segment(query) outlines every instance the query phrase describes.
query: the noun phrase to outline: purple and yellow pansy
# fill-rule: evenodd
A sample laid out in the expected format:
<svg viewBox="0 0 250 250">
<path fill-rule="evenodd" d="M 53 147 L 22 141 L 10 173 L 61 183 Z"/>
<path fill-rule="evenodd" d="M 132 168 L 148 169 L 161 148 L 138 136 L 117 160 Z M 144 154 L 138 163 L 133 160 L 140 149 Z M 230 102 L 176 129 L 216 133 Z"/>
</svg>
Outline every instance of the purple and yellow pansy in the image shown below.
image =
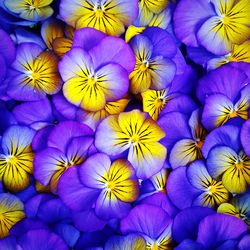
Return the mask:
<svg viewBox="0 0 250 250">
<path fill-rule="evenodd" d="M 126 153 L 128 159 L 136 170 L 137 177 L 143 179 L 150 177 L 162 169 L 166 157 L 167 149 L 159 142 L 165 135 L 164 131 L 157 125 L 157 123 L 147 116 L 147 114 L 137 110 L 132 110 L 134 111 L 120 113 L 119 115 L 111 115 L 102 121 L 97 128 L 96 132 L 95 143 L 96 148 L 100 151 L 115 157 Z"/>
<path fill-rule="evenodd" d="M 0 0 L 0 237 L 0 250 L 68 250 L 250 250 L 250 116 L 250 37 L 249 0 L 42 0 Z"/>
</svg>

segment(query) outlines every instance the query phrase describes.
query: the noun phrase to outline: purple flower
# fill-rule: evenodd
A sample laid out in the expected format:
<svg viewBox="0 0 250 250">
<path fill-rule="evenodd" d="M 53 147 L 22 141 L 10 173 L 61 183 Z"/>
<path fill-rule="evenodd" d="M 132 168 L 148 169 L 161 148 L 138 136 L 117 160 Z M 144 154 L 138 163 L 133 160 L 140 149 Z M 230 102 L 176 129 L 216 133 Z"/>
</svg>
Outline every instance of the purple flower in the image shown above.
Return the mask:
<svg viewBox="0 0 250 250">
<path fill-rule="evenodd" d="M 45 51 L 38 45 L 34 43 L 23 43 L 18 46 L 17 51 L 16 60 L 13 62 L 12 67 L 11 78 L 8 83 L 7 94 L 12 98 L 16 100 L 23 101 L 34 101 L 39 100 L 45 98 L 47 94 L 51 95 L 57 93 L 61 88 L 61 80 L 60 76 L 58 72 L 58 60 L 51 52 Z"/>
<path fill-rule="evenodd" d="M 224 124 L 231 119 L 235 118 L 247 120 L 250 100 L 250 92 L 249 79 L 247 75 L 241 70 L 236 68 L 231 65 L 225 65 L 225 66 L 210 72 L 204 77 L 200 80 L 199 85 L 197 89 L 197 95 L 201 102 L 205 103 L 204 108 L 202 115 L 202 122 L 205 128 L 211 130 L 216 127 L 220 126 Z"/>
<path fill-rule="evenodd" d="M 206 168 L 206 167 L 202 161 L 195 161 L 187 168 L 181 167 L 173 171 L 170 175 L 168 179 L 167 186 L 168 194 L 170 198 L 174 205 L 181 209 L 191 206 L 199 206 L 216 207 L 225 202 L 229 201 L 229 194 L 228 190 L 224 187 L 222 181 L 218 181 L 210 176 Z"/>
<path fill-rule="evenodd" d="M 230 52 L 232 44 L 240 44 L 247 40 L 249 36 L 249 31 L 247 14 L 249 11 L 249 5 L 247 0 L 242 0 L 235 2 L 222 1 L 190 0 L 181 0 L 177 6 L 174 15 L 174 26 L 176 35 L 181 41 L 190 46 L 195 47 L 202 46 L 211 52 L 217 55 L 224 55 Z"/>
<path fill-rule="evenodd" d="M 128 74 L 133 70 L 135 59 L 133 54 L 129 46 L 122 39 L 108 36 L 101 32 L 90 28 L 85 28 L 77 32 L 73 42 L 73 46 L 71 50 L 64 55 L 63 58 L 59 64 L 59 70 L 63 80 L 64 81 L 63 90 L 64 95 L 68 101 L 88 111 L 98 111 L 104 108 L 107 102 L 119 100 L 125 96 L 128 90 L 129 84 Z M 91 41 L 92 47 L 88 46 Z"/>
<path fill-rule="evenodd" d="M 166 134 L 166 137 L 162 139 L 162 143 L 169 149 L 169 162 L 171 167 L 175 168 L 188 165 L 194 161 L 202 158 L 202 154 L 201 150 L 207 133 L 200 123 L 200 110 L 197 109 L 193 111 L 192 109 L 194 109 L 193 105 L 189 105 L 188 99 L 184 99 L 183 104 L 189 106 L 192 112 L 190 117 L 185 114 L 178 112 L 172 112 L 166 113 L 161 116 L 158 123 L 164 130 Z"/>
<path fill-rule="evenodd" d="M 47 147 L 40 151 L 36 152 L 34 162 L 34 176 L 41 184 L 45 186 L 49 184 L 52 191 L 56 192 L 57 188 L 57 184 L 59 179 L 63 172 L 67 170 L 70 167 L 81 164 L 85 159 L 87 155 L 89 149 L 92 144 L 93 140 L 93 133 L 91 129 L 87 126 L 73 121 L 65 121 L 56 126 L 50 133 L 47 139 Z"/>
<path fill-rule="evenodd" d="M 107 155 L 99 153 L 100 154 L 95 154 L 88 158 L 81 166 L 76 169 L 71 169 L 64 174 L 59 182 L 58 192 L 63 201 L 73 209 L 82 211 L 87 210 L 92 207 L 95 207 L 95 212 L 98 217 L 105 220 L 113 218 L 120 218 L 127 214 L 131 207 L 130 203 L 134 202 L 137 198 L 138 194 L 138 182 L 131 164 L 127 161 L 122 159 L 115 160 L 112 164 L 110 159 Z M 79 199 L 85 203 L 85 206 L 78 205 L 73 204 L 72 196 Z M 73 176 L 79 176 L 79 179 L 77 179 L 72 183 L 70 182 Z"/>
<path fill-rule="evenodd" d="M 135 67 L 133 71 L 130 75 L 130 90 L 133 94 L 137 94 L 145 91 L 149 89 L 161 90 L 167 87 L 171 83 L 174 78 L 176 71 L 176 66 L 174 62 L 170 59 L 177 53 L 177 49 L 173 39 L 167 32 L 159 28 L 155 27 L 151 27 L 146 29 L 143 33 L 136 36 L 130 41 L 130 43 L 136 57 L 136 63 Z M 166 42 L 169 46 L 165 47 Z"/>
<path fill-rule="evenodd" d="M 139 111 L 140 110 L 134 110 L 130 112 L 123 112 L 118 115 L 112 115 L 103 120 L 99 125 L 96 132 L 95 145 L 98 150 L 114 157 L 118 157 L 121 155 L 125 156 L 131 163 L 134 168 L 135 168 L 137 177 L 144 179 L 148 178 L 155 174 L 162 169 L 166 156 L 166 148 L 159 142 L 165 135 L 162 129 L 158 126 L 156 122 L 149 118 L 147 114 Z"/>
<path fill-rule="evenodd" d="M 156 206 L 148 205 L 139 205 L 132 209 L 128 215 L 128 216 L 121 220 L 121 230 L 123 234 L 134 233 L 139 235 L 143 237 L 150 248 L 154 248 L 158 247 L 166 249 L 170 248 L 172 245 L 172 231 L 171 233 L 172 225 L 172 220 L 168 214 L 161 208 Z"/>
</svg>

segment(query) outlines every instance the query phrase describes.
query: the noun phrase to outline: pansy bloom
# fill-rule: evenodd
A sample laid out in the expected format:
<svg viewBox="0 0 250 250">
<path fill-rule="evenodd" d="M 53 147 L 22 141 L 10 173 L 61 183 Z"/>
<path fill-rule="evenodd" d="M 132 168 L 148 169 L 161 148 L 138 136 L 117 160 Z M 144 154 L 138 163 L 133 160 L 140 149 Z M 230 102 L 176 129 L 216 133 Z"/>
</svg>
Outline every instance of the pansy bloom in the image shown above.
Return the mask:
<svg viewBox="0 0 250 250">
<path fill-rule="evenodd" d="M 171 173 L 168 180 L 167 185 L 168 194 L 170 198 L 174 205 L 181 209 L 191 206 L 199 206 L 216 207 L 225 202 L 229 201 L 229 194 L 228 190 L 224 187 L 222 182 L 216 180 L 210 176 L 206 168 L 206 167 L 202 161 L 196 161 L 191 164 L 189 168 L 181 167 L 177 169 Z"/>
<path fill-rule="evenodd" d="M 89 111 L 97 111 L 103 109 L 105 106 L 106 102 L 118 100 L 125 96 L 128 90 L 129 84 L 129 80 L 128 75 L 134 66 L 134 56 L 129 46 L 119 38 L 111 37 L 107 37 L 104 33 L 87 28 L 78 32 L 79 38 L 75 36 L 72 49 L 64 55 L 62 60 L 59 64 L 59 70 L 64 81 L 63 92 L 66 99 L 77 106 Z"/>
<path fill-rule="evenodd" d="M 133 210 L 131 210 L 127 217 L 121 220 L 121 231 L 125 234 L 131 233 L 138 234 L 144 238 L 146 242 L 146 249 L 164 249 L 168 250 L 172 249 L 172 235 L 171 231 L 172 225 L 172 220 L 168 214 L 162 208 L 155 206 L 149 205 L 143 204 L 145 205 L 140 205 L 136 206 Z"/>
<path fill-rule="evenodd" d="M 102 121 L 97 128 L 95 140 L 95 145 L 100 151 L 113 156 L 119 155 L 124 152 L 128 155 L 127 158 L 136 170 L 137 177 L 143 179 L 148 178 L 157 173 L 163 166 L 167 150 L 159 141 L 165 136 L 165 134 L 155 121 L 148 117 L 146 113 L 143 113 L 138 110 L 132 110 L 134 111 L 121 113 L 118 115 L 111 115 Z"/>
<path fill-rule="evenodd" d="M 53 10 L 49 5 L 54 1 L 52 0 L 42 0 L 44 1 L 38 0 L 32 0 L 34 1 L 26 0 L 4 0 L 4 5 L 6 6 L 9 11 L 22 18 L 31 21 L 37 22 L 45 19 L 49 17 L 53 14 Z"/>
<path fill-rule="evenodd" d="M 78 169 L 79 177 L 82 184 L 81 192 L 78 196 L 85 193 L 88 202 L 95 201 L 94 204 L 88 204 L 90 207 L 94 205 L 96 214 L 103 219 L 119 218 L 127 214 L 131 207 L 130 203 L 134 202 L 138 196 L 138 182 L 133 168 L 129 162 L 123 159 L 118 159 L 111 163 L 110 159 L 107 155 L 100 153 L 90 156 Z M 76 184 L 70 183 L 69 176 L 66 172 L 62 177 L 59 186 L 59 193 L 63 198 L 65 195 L 64 190 L 70 187 L 61 184 L 68 182 L 71 186 Z"/>
<path fill-rule="evenodd" d="M 250 162 L 250 158 L 246 155 L 242 147 L 240 140 L 240 130 L 238 126 L 232 125 L 226 125 L 216 129 L 209 134 L 204 143 L 204 147 L 202 148 L 203 154 L 207 159 L 207 168 L 210 175 L 217 180 L 221 180 L 226 189 L 232 193 L 242 193 L 246 191 L 250 183 L 249 176 L 250 167 L 249 166 Z"/>
<path fill-rule="evenodd" d="M 4 185 L 7 189 L 14 192 L 21 191 L 29 185 L 29 175 L 33 173 L 33 162 L 34 154 L 31 148 L 31 143 L 35 133 L 35 131 L 27 127 L 23 126 L 13 125 L 6 130 L 3 135 L 1 144 L 0 163 L 0 178 Z"/>
<path fill-rule="evenodd" d="M 9 231 L 14 224 L 21 220 L 25 217 L 23 203 L 15 196 L 11 194 L 6 193 L 2 193 L 1 195 L 0 193 L 0 238 L 4 237 L 8 235 L 9 235 Z"/>
<path fill-rule="evenodd" d="M 202 158 L 202 147 L 207 133 L 201 124 L 199 116 L 201 111 L 198 109 L 192 112 L 190 118 L 186 115 L 179 112 L 170 112 L 163 115 L 158 121 L 159 125 L 163 128 L 167 135 L 162 141 L 163 145 L 170 149 L 169 162 L 172 168 L 176 168 L 180 166 L 184 166 L 188 165 L 194 161 Z"/>
<path fill-rule="evenodd" d="M 249 21 L 249 14 L 250 8 L 248 0 L 231 1 L 219 0 L 205 1 L 207 0 L 182 0 L 177 6 L 174 16 L 174 20 L 175 32 L 178 38 L 186 44 L 190 46 L 197 47 L 201 45 L 211 52 L 218 55 L 224 55 L 230 52 L 233 44 L 240 44 L 247 40 L 250 34 Z"/>
<path fill-rule="evenodd" d="M 250 196 L 249 192 L 244 193 L 246 194 L 238 195 L 234 196 L 230 201 L 230 203 L 224 203 L 219 206 L 217 210 L 219 213 L 223 213 L 235 216 L 238 218 L 242 219 L 249 227 L 250 225 Z"/>
<path fill-rule="evenodd" d="M 222 178 L 223 185 L 232 193 L 241 193 L 245 192 L 250 184 L 250 159 L 243 151 L 237 152 L 233 149 L 227 146 L 217 146 L 211 150 L 208 156 L 207 161 L 208 169 L 211 175 L 215 178 Z"/>
<path fill-rule="evenodd" d="M 91 1 L 83 0 L 85 1 L 77 0 L 73 1 L 69 0 L 62 0 L 60 4 L 60 15 L 65 22 L 77 29 L 85 27 L 91 27 L 106 33 L 110 35 L 119 36 L 124 32 L 124 26 L 129 26 L 137 16 L 138 12 L 138 4 L 136 0 L 107 0 L 109 1 L 101 0 L 89 0 Z"/>
<path fill-rule="evenodd" d="M 170 59 L 176 54 L 177 50 L 173 40 L 171 36 L 165 31 L 159 28 L 155 27 L 150 27 L 141 34 L 134 37 L 130 42 L 132 48 L 135 54 L 136 58 L 136 64 L 134 70 L 130 75 L 130 90 L 133 94 L 137 94 L 145 91 L 149 89 L 153 89 L 160 90 L 166 88 L 173 79 L 175 75 L 176 70 L 176 66 L 174 62 Z M 167 42 L 168 47 L 164 46 Z"/>
<path fill-rule="evenodd" d="M 202 103 L 206 102 L 205 103 L 204 108 L 202 115 L 202 122 L 205 128 L 209 130 L 224 124 L 229 120 L 237 117 L 246 120 L 248 119 L 248 115 L 250 104 L 250 90 L 249 79 L 247 75 L 241 70 L 236 68 L 228 64 L 208 73 L 205 77 L 200 80 L 199 85 L 197 90 L 197 94 Z"/>
<path fill-rule="evenodd" d="M 63 173 L 65 171 L 72 166 L 81 164 L 85 159 L 87 155 L 89 147 L 92 145 L 93 140 L 92 136 L 93 132 L 88 126 L 72 121 L 66 121 L 62 122 L 53 129 L 49 135 L 47 139 L 47 147 L 35 153 L 34 166 L 34 175 L 41 184 L 45 186 L 49 184 L 52 191 L 56 192 L 57 188 L 57 184 L 60 177 Z"/>
<path fill-rule="evenodd" d="M 34 43 L 22 43 L 17 49 L 17 55 L 15 60 L 12 65 L 12 77 L 9 82 L 9 85 L 7 90 L 7 94 L 11 97 L 16 100 L 25 101 L 33 101 L 38 100 L 44 98 L 47 94 L 51 95 L 57 93 L 61 88 L 61 80 L 60 76 L 58 72 L 58 63 L 57 59 L 51 52 L 45 51 L 38 45 Z"/>
</svg>

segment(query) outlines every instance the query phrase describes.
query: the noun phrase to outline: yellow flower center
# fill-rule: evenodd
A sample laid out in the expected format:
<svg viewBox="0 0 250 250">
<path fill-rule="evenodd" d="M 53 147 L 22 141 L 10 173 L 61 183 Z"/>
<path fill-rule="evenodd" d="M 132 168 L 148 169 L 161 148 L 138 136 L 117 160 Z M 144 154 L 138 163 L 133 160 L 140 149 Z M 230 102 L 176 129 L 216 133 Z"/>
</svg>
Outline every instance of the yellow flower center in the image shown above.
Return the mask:
<svg viewBox="0 0 250 250">
<path fill-rule="evenodd" d="M 131 137 L 131 141 L 134 145 L 135 144 L 139 143 L 140 139 L 140 137 L 136 134 L 135 134 Z"/>
<path fill-rule="evenodd" d="M 33 72 L 30 77 L 35 80 L 38 80 L 40 77 L 41 76 L 39 72 Z"/>
<path fill-rule="evenodd" d="M 217 187 L 214 185 L 212 185 L 208 187 L 207 190 L 209 195 L 212 195 L 217 192 Z"/>
<path fill-rule="evenodd" d="M 155 107 L 157 108 L 161 108 L 163 105 L 163 99 L 161 98 L 157 98 L 155 101 Z"/>
<path fill-rule="evenodd" d="M 99 4 L 97 4 L 94 8 L 95 16 L 98 18 L 102 18 L 104 15 L 104 7 Z"/>
<path fill-rule="evenodd" d="M 158 250 L 159 248 L 158 249 L 158 245 L 155 241 L 151 248 L 151 250 Z"/>
<path fill-rule="evenodd" d="M 239 170 L 240 170 L 244 169 L 244 165 L 243 162 L 240 161 L 235 163 L 235 167 Z"/>
<path fill-rule="evenodd" d="M 139 70 L 143 72 L 147 70 L 149 66 L 149 62 L 146 60 L 145 60 L 140 64 L 139 69 Z"/>
<path fill-rule="evenodd" d="M 232 110 L 229 115 L 230 118 L 234 118 L 238 116 L 237 111 L 236 110 Z"/>
<path fill-rule="evenodd" d="M 107 189 L 112 190 L 114 190 L 116 187 L 116 185 L 114 181 L 110 181 L 106 183 Z"/>
<path fill-rule="evenodd" d="M 204 141 L 203 140 L 198 140 L 197 143 L 198 150 L 199 148 L 201 150 L 204 143 Z"/>
<path fill-rule="evenodd" d="M 30 4 L 29 8 L 30 10 L 34 10 L 39 8 L 40 3 L 39 2 L 41 1 L 36 0 L 34 0 L 26 4 Z"/>
<path fill-rule="evenodd" d="M 16 157 L 12 155 L 8 157 L 7 157 L 6 161 L 10 164 L 12 165 L 16 165 L 18 162 L 18 161 L 17 157 Z"/>
<path fill-rule="evenodd" d="M 96 78 L 95 80 L 94 76 L 89 76 L 88 81 L 87 79 L 87 84 L 91 86 L 97 85 L 96 84 Z"/>
<path fill-rule="evenodd" d="M 230 24 L 230 17 L 226 16 L 228 15 L 222 14 L 221 16 L 221 20 L 224 25 L 226 25 Z"/>
</svg>

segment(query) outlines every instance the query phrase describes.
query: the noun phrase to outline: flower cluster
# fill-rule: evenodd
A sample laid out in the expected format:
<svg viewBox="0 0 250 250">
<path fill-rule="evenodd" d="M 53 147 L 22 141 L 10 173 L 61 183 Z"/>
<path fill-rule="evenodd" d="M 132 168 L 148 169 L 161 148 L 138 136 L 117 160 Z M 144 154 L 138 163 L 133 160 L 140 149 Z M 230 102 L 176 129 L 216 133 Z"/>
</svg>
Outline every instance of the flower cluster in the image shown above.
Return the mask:
<svg viewBox="0 0 250 250">
<path fill-rule="evenodd" d="M 0 249 L 19 250 L 171 250 L 250 250 L 250 12 L 249 0 L 48 0 L 0 0 L 0 116 Z"/>
</svg>

